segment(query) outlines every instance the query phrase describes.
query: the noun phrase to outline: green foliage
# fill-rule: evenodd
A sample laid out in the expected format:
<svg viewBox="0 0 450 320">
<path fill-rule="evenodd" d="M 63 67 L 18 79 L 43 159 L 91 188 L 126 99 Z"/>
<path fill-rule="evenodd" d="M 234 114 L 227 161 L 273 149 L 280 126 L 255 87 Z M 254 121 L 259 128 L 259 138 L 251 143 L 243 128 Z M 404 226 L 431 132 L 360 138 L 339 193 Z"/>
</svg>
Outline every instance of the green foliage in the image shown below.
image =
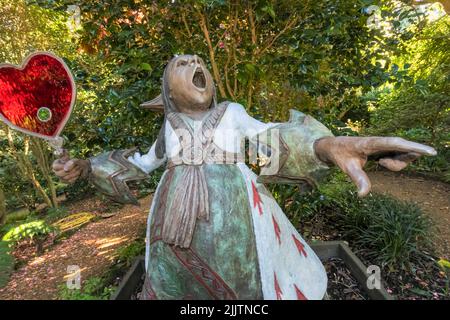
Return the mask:
<svg viewBox="0 0 450 320">
<path fill-rule="evenodd" d="M 18 221 L 22 221 L 26 219 L 31 214 L 29 210 L 25 208 L 24 208 L 8 213 L 6 217 L 5 223 L 8 224 L 14 223 Z"/>
<path fill-rule="evenodd" d="M 410 269 L 413 264 L 413 260 L 419 258 L 423 249 L 427 249 L 430 243 L 428 241 L 430 235 L 429 230 L 430 222 L 425 215 L 417 205 L 380 195 L 373 195 L 363 202 L 357 213 L 353 212 L 337 216 L 343 218 L 342 222 L 346 236 L 355 239 L 354 245 L 364 249 L 367 259 L 383 266 L 387 266 L 391 269 Z"/>
<path fill-rule="evenodd" d="M 372 104 L 371 127 L 366 131 L 371 134 L 396 135 L 416 141 L 433 145 L 438 151 L 438 156 L 431 158 L 423 158 L 412 168 L 417 171 L 428 172 L 436 172 L 444 176 L 444 180 L 449 181 L 450 167 L 448 160 L 450 156 L 450 58 L 447 51 L 450 46 L 450 16 L 445 16 L 430 24 L 404 44 L 407 49 L 406 53 L 398 56 L 392 67 L 394 76 L 392 80 L 384 85 L 384 89 L 378 93 L 378 101 Z"/>
<path fill-rule="evenodd" d="M 443 269 L 442 270 L 449 272 L 447 271 L 450 271 L 450 263 L 449 261 L 444 259 L 440 259 L 438 262 L 439 266 Z"/>
<path fill-rule="evenodd" d="M 32 187 L 25 177 L 22 176 L 18 170 L 16 161 L 12 158 L 8 152 L 5 152 L 8 147 L 6 141 L 2 139 L 1 124 L 0 127 L 0 184 L 8 187 L 4 189 L 7 211 L 22 207 L 28 207 L 26 208 L 34 207 L 39 200 Z"/>
<path fill-rule="evenodd" d="M 35 220 L 37 221 L 28 222 L 12 228 L 3 236 L 2 241 L 7 241 L 13 243 L 19 242 L 25 240 L 31 240 L 42 239 L 51 233 L 57 231 L 43 220 Z"/>
<path fill-rule="evenodd" d="M 8 243 L 4 241 L 0 241 L 0 288 L 1 288 L 6 285 L 9 280 L 10 274 L 12 273 L 14 266 L 14 258 L 11 256 L 10 251 L 9 245 Z"/>
<path fill-rule="evenodd" d="M 1 186 L 0 187 L 0 226 L 2 226 L 6 221 L 6 202 L 4 194 L 4 192 Z"/>
<path fill-rule="evenodd" d="M 144 239 L 138 239 L 130 244 L 130 245 L 123 247 L 118 250 L 118 253 L 117 262 L 121 264 L 126 268 L 130 267 L 136 258 L 136 257 L 145 255 L 145 248 L 146 248 Z"/>
<path fill-rule="evenodd" d="M 350 243 L 360 250 L 368 260 L 392 270 L 399 268 L 410 270 L 416 259 L 423 258 L 421 252 L 429 248 L 430 230 L 431 221 L 417 205 L 395 199 L 385 195 L 373 194 L 366 198 L 361 199 L 357 198 L 353 186 L 349 186 L 344 180 L 343 174 L 339 174 L 330 184 L 320 189 L 331 208 L 337 209 L 335 213 L 336 224 Z"/>
<path fill-rule="evenodd" d="M 2 36 L 0 39 L 0 61 L 9 63 L 20 64 L 25 56 L 34 51 L 39 50 L 46 50 L 56 52 L 69 52 L 72 45 L 71 39 L 66 24 L 67 14 L 63 11 L 58 11 L 43 7 L 26 0 L 0 0 L 0 33 Z"/>
<path fill-rule="evenodd" d="M 61 285 L 59 292 L 60 299 L 65 300 L 108 300 L 110 296 L 114 291 L 115 287 L 105 285 L 105 279 L 101 277 L 92 277 L 83 282 L 81 289 L 70 289 L 65 285 Z"/>
<path fill-rule="evenodd" d="M 68 213 L 67 209 L 65 207 L 61 206 L 62 207 L 54 208 L 48 208 L 45 212 L 45 220 L 47 223 L 51 223 L 57 220 L 61 219 L 67 215 Z"/>
</svg>

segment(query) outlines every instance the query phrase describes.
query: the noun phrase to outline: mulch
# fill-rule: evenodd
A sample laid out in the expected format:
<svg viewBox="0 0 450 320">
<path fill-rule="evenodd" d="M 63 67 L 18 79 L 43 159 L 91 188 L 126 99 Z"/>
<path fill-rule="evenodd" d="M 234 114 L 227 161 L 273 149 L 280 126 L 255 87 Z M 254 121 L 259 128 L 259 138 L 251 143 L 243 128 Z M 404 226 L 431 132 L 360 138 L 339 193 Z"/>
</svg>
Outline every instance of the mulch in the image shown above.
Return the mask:
<svg viewBox="0 0 450 320">
<path fill-rule="evenodd" d="M 369 300 L 368 296 L 351 272 L 346 266 L 344 261 L 340 259 L 336 258 L 332 258 L 323 263 L 327 272 L 328 278 L 328 283 L 327 294 L 329 300 Z"/>
</svg>

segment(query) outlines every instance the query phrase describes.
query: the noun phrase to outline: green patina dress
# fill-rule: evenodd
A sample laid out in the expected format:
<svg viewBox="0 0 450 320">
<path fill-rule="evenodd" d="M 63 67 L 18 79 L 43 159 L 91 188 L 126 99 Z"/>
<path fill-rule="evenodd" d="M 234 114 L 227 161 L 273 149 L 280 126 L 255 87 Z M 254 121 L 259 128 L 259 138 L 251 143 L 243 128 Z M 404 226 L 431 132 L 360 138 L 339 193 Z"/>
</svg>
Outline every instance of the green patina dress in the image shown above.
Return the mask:
<svg viewBox="0 0 450 320">
<path fill-rule="evenodd" d="M 290 121 L 286 123 L 262 123 L 249 116 L 241 105 L 234 103 L 222 103 L 206 114 L 202 121 L 194 121 L 183 114 L 172 112 L 166 115 L 165 131 L 166 153 L 164 159 L 157 159 L 154 145 L 146 155 L 135 154 L 127 159 L 131 164 L 147 173 L 164 164 L 166 168 L 154 196 L 148 220 L 146 258 L 146 276 L 141 299 L 321 299 L 326 291 L 327 280 L 325 271 L 319 259 L 292 225 L 263 183 L 270 182 L 293 183 L 312 183 L 328 168 L 316 158 L 313 145 L 318 138 L 332 135 L 330 131 L 314 119 L 296 111 L 292 111 Z M 255 144 L 267 160 L 259 178 L 246 166 L 241 148 L 227 145 L 227 140 L 250 138 L 251 145 Z M 197 153 L 204 150 L 201 158 L 188 162 L 183 154 Z M 201 137 L 199 146 L 192 143 L 195 137 Z M 178 129 L 184 129 L 182 135 Z"/>
<path fill-rule="evenodd" d="M 148 291 L 150 283 L 155 298 L 162 299 L 231 299 L 262 299 L 261 282 L 259 278 L 255 236 L 252 227 L 251 214 L 245 182 L 238 167 L 231 164 L 205 164 L 203 168 L 207 179 L 210 203 L 210 214 L 209 221 L 198 219 L 190 248 L 182 248 L 163 242 L 161 236 L 164 213 L 171 209 L 172 200 L 176 195 L 175 190 L 183 170 L 183 166 L 176 166 L 167 170 L 161 180 L 161 187 L 154 198 L 155 204 L 154 213 L 150 218 L 150 241 L 147 266 L 147 272 L 148 280 L 145 287 Z"/>
<path fill-rule="evenodd" d="M 270 148 L 273 142 L 269 131 L 277 129 L 279 146 L 269 158 L 274 158 L 277 151 L 282 163 L 276 174 L 270 173 L 267 167 L 263 167 L 261 179 L 267 180 L 311 183 L 327 167 L 316 159 L 312 152 L 312 142 L 321 137 L 332 134 L 316 120 L 294 111 L 290 122 L 283 124 L 263 124 L 243 119 L 242 106 L 235 104 L 223 104 L 209 114 L 199 123 L 200 129 L 208 122 L 214 133 L 201 147 L 208 150 L 212 144 L 216 151 L 215 156 L 203 159 L 197 163 L 187 163 L 173 155 L 167 157 L 167 166 L 155 195 L 149 217 L 146 263 L 146 280 L 141 298 L 146 299 L 321 299 L 326 289 L 326 276 L 320 261 L 291 224 L 264 185 L 257 181 L 257 177 L 243 162 L 242 155 L 237 151 L 234 163 L 221 163 L 217 153 L 231 153 L 217 146 L 219 138 L 228 135 L 227 130 L 240 130 L 238 123 L 244 122 L 249 128 L 254 127 L 258 134 L 259 142 Z M 198 184 L 193 180 L 186 183 L 186 170 L 199 167 L 207 189 L 207 216 L 199 214 L 195 217 L 194 233 L 187 245 L 164 240 L 163 231 L 166 219 L 173 219 L 171 215 L 189 205 L 189 194 L 197 192 Z M 187 116 L 180 114 L 168 118 L 168 130 L 181 127 L 194 133 L 195 122 Z M 181 140 L 186 139 L 178 136 L 182 149 L 187 147 Z M 169 154 L 172 145 L 168 145 Z"/>
</svg>

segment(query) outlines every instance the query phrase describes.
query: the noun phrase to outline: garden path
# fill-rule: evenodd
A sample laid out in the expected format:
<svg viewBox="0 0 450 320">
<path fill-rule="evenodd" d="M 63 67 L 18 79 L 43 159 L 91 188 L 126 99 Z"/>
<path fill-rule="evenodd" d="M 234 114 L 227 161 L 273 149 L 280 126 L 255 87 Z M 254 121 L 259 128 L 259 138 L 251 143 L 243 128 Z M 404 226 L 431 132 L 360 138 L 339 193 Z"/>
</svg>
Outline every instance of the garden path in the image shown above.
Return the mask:
<svg viewBox="0 0 450 320">
<path fill-rule="evenodd" d="M 0 289 L 0 300 L 7 299 L 58 299 L 59 287 L 66 282 L 67 266 L 76 265 L 81 268 L 81 281 L 90 277 L 99 275 L 109 268 L 115 257 L 118 248 L 130 243 L 144 233 L 151 195 L 139 200 L 141 207 L 126 205 L 110 218 L 102 219 L 88 224 L 71 236 L 52 247 L 41 256 L 30 259 L 27 263 L 12 274 L 10 281 L 4 288 Z M 102 207 L 101 201 L 95 197 L 72 204 L 68 208 L 70 213 L 89 212 L 100 214 L 98 209 Z"/>
</svg>

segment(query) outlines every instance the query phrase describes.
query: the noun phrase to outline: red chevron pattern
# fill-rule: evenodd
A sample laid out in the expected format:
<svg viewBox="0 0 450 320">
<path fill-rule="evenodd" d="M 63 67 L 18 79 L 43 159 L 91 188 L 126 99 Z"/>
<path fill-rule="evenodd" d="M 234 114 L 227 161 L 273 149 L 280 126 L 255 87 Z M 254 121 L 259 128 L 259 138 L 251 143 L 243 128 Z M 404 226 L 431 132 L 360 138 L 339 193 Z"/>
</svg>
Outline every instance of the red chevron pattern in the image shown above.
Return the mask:
<svg viewBox="0 0 450 320">
<path fill-rule="evenodd" d="M 251 181 L 252 185 L 253 199 L 253 204 L 254 208 L 258 207 L 259 213 L 261 215 L 263 214 L 262 205 L 262 201 L 260 197 L 259 193 L 256 186 L 253 181 Z"/>
<path fill-rule="evenodd" d="M 274 271 L 274 286 L 277 300 L 282 300 L 282 294 L 283 294 L 279 285 L 276 274 Z"/>
<path fill-rule="evenodd" d="M 299 252 L 299 253 L 305 257 L 307 257 L 307 253 L 302 242 L 298 239 L 296 237 L 293 233 L 292 236 L 292 237 Z"/>
<path fill-rule="evenodd" d="M 275 218 L 273 214 L 272 215 L 272 219 L 275 235 L 280 245 L 281 245 L 281 230 L 278 223 Z"/>
<path fill-rule="evenodd" d="M 297 296 L 297 300 L 308 300 L 304 295 L 300 289 L 294 284 L 294 287 L 296 291 Z"/>
</svg>

